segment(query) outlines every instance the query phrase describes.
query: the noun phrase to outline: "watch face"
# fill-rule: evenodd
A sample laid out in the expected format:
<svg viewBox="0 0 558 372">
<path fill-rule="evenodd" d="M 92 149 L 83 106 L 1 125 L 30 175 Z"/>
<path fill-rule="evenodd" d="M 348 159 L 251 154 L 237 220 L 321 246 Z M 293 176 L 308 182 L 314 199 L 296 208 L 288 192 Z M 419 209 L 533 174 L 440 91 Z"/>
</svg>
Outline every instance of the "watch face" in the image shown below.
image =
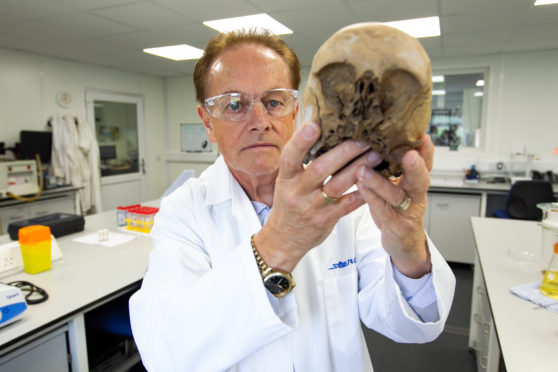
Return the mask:
<svg viewBox="0 0 558 372">
<path fill-rule="evenodd" d="M 281 297 L 287 294 L 290 290 L 292 286 L 291 282 L 285 274 L 279 273 L 273 273 L 265 278 L 264 282 L 265 286 L 273 295 L 277 297 Z"/>
</svg>

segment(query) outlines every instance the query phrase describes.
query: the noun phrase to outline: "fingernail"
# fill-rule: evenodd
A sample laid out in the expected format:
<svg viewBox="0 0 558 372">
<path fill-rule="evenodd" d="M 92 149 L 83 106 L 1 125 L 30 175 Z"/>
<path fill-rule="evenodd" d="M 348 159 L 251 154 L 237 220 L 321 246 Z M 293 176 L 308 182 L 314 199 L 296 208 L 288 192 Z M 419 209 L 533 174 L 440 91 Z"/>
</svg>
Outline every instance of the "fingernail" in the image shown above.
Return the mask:
<svg viewBox="0 0 558 372">
<path fill-rule="evenodd" d="M 381 161 L 381 157 L 379 153 L 375 151 L 373 151 L 368 154 L 368 160 L 372 163 L 378 163 Z"/>
<path fill-rule="evenodd" d="M 312 122 L 309 122 L 305 124 L 302 132 L 305 137 L 308 138 L 312 138 L 316 132 L 317 130 L 316 124 Z"/>
<path fill-rule="evenodd" d="M 370 147 L 370 144 L 366 142 L 362 141 L 356 141 L 356 143 L 357 147 L 361 148 L 365 148 Z"/>
<path fill-rule="evenodd" d="M 362 180 L 369 179 L 372 175 L 372 173 L 369 168 L 363 165 L 362 167 L 361 165 L 358 175 L 360 180 Z"/>
</svg>

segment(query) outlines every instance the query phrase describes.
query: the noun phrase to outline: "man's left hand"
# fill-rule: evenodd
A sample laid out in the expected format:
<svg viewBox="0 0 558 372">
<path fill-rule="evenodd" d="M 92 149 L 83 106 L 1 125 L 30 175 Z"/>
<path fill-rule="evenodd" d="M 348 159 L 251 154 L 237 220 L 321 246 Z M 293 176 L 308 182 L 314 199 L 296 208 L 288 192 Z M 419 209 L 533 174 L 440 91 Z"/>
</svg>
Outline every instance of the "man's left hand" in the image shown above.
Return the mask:
<svg viewBox="0 0 558 372">
<path fill-rule="evenodd" d="M 382 244 L 390 256 L 393 263 L 399 271 L 411 278 L 418 278 L 430 272 L 431 267 L 429 250 L 426 241 L 426 236 L 424 228 L 424 218 L 427 202 L 427 193 L 429 185 L 429 172 L 432 168 L 434 152 L 434 147 L 429 136 L 425 134 L 421 139 L 421 144 L 417 150 L 409 150 L 402 158 L 403 175 L 395 181 L 388 180 L 369 166 L 361 165 L 357 172 L 357 184 L 361 197 L 368 203 L 370 212 L 376 224 L 382 232 Z M 404 201 L 407 195 L 410 199 L 410 206 L 404 210 L 395 209 Z"/>
</svg>

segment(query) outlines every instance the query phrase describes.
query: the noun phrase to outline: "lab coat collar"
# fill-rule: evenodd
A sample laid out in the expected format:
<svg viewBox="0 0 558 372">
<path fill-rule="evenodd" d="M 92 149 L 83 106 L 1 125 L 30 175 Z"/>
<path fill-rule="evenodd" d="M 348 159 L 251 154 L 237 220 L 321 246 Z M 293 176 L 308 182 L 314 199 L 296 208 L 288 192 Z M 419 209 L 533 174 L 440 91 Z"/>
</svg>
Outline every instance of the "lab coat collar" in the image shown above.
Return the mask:
<svg viewBox="0 0 558 372">
<path fill-rule="evenodd" d="M 247 225 L 252 231 L 259 230 L 261 226 L 255 210 L 246 193 L 242 187 L 232 174 L 226 164 L 222 155 L 220 155 L 213 165 L 203 174 L 201 178 L 206 178 L 206 186 L 207 190 L 206 203 L 210 206 L 214 206 L 231 200 L 231 214 L 237 218 L 245 220 Z"/>
</svg>

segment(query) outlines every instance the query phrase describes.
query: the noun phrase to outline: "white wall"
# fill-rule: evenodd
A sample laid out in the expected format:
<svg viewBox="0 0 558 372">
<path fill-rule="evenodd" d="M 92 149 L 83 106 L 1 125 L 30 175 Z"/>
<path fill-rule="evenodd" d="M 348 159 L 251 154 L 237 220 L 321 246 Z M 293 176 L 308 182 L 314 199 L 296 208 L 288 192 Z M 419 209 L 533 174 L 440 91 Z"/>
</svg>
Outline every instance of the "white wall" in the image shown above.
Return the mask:
<svg viewBox="0 0 558 372">
<path fill-rule="evenodd" d="M 501 161 L 510 166 L 512 147 L 517 144 L 525 144 L 528 153 L 537 155 L 539 159 L 532 162 L 533 169 L 544 170 L 552 169 L 558 173 L 558 155 L 554 154 L 554 149 L 558 147 L 558 50 L 544 51 L 470 57 L 459 57 L 433 60 L 433 70 L 463 69 L 473 67 L 489 67 L 489 78 L 485 87 L 487 103 L 485 115 L 485 142 L 483 148 L 477 151 L 463 151 L 451 152 L 445 149 L 436 149 L 435 170 L 460 170 L 475 164 L 482 170 L 494 170 L 497 162 Z"/>
<path fill-rule="evenodd" d="M 544 171 L 551 169 L 558 173 L 558 156 L 552 152 L 558 145 L 558 50 L 464 57 L 432 59 L 432 67 L 434 71 L 461 71 L 473 68 L 488 68 L 489 74 L 485 88 L 487 102 L 485 116 L 485 140 L 481 149 L 450 151 L 446 148 L 436 148 L 434 172 L 460 172 L 474 164 L 481 170 L 496 170 L 496 163 L 502 161 L 510 168 L 512 146 L 516 143 L 526 145 L 528 153 L 539 155 L 539 159 L 533 161 L 532 168 Z M 180 151 L 180 142 L 177 136 L 179 123 L 191 120 L 200 122 L 195 112 L 195 95 L 191 76 L 168 79 L 169 113 L 169 151 Z M 197 174 L 206 167 L 208 163 L 174 162 L 169 164 L 169 177 L 173 178 L 184 168 L 195 169 Z M 308 66 L 303 71 L 302 89 L 308 76 Z"/>
<path fill-rule="evenodd" d="M 47 130 L 46 121 L 55 114 L 68 114 L 85 119 L 84 89 L 89 88 L 143 96 L 145 108 L 146 158 L 148 172 L 147 185 L 149 199 L 156 199 L 166 188 L 166 171 L 164 166 L 165 154 L 165 123 L 164 82 L 161 78 L 119 71 L 86 64 L 71 62 L 8 50 L 0 48 L 0 140 L 10 147 L 19 140 L 19 130 Z M 55 101 L 56 93 L 61 90 L 68 91 L 72 96 L 72 104 L 66 109 L 59 107 Z"/>
</svg>

